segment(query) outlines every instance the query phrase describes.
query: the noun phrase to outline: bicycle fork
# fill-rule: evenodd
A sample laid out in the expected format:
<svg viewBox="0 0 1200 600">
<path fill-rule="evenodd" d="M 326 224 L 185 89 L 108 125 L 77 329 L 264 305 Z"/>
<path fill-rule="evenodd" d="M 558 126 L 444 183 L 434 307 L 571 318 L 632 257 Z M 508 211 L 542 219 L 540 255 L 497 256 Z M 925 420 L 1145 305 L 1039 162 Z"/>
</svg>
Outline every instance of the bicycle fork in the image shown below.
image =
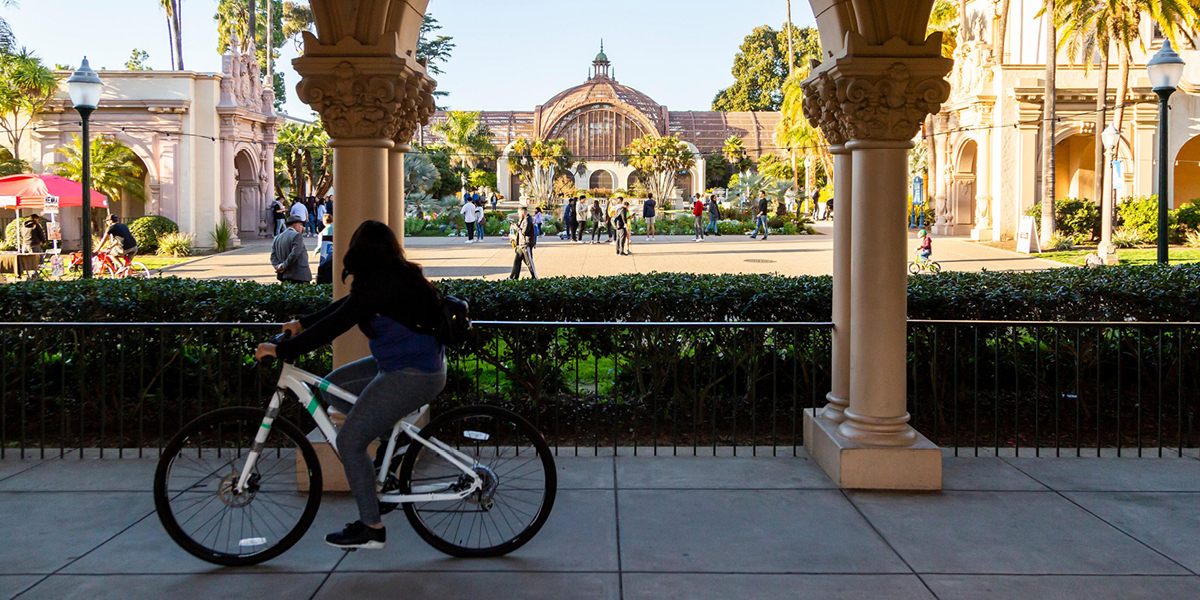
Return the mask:
<svg viewBox="0 0 1200 600">
<path fill-rule="evenodd" d="M 254 443 L 248 455 L 234 491 L 237 495 L 243 493 L 263 448 L 272 425 L 278 415 L 281 404 L 281 392 L 276 391 L 270 402 L 265 416 L 255 436 Z"/>
</svg>

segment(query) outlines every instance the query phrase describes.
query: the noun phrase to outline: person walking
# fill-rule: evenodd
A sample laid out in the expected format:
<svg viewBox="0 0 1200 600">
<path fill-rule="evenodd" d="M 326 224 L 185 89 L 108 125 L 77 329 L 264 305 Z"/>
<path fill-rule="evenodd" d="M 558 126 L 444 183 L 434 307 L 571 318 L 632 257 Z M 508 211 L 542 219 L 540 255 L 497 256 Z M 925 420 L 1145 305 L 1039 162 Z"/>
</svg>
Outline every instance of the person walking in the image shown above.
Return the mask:
<svg viewBox="0 0 1200 600">
<path fill-rule="evenodd" d="M 572 242 L 578 241 L 577 239 L 579 226 L 577 215 L 577 206 L 578 197 L 571 197 L 564 205 L 564 211 L 563 216 L 564 224 L 567 230 L 568 240 Z"/>
<path fill-rule="evenodd" d="M 309 283 L 312 279 L 312 275 L 309 265 L 307 252 L 302 233 L 306 220 L 294 214 L 287 219 L 285 230 L 274 238 L 270 260 L 279 281 L 289 283 Z"/>
<path fill-rule="evenodd" d="M 655 223 L 657 215 L 656 212 L 657 204 L 652 193 L 648 193 L 648 197 L 643 204 L 643 214 L 647 227 L 647 241 L 655 240 Z"/>
<path fill-rule="evenodd" d="M 693 222 L 694 242 L 699 242 L 704 240 L 703 222 L 703 216 L 705 211 L 703 202 L 700 197 L 700 193 L 695 193 L 692 208 Z"/>
<path fill-rule="evenodd" d="M 531 278 L 537 279 L 533 258 L 533 250 L 536 245 L 536 228 L 525 206 L 519 206 L 516 221 L 510 227 L 510 241 L 514 249 L 514 258 L 513 267 L 509 279 L 515 280 L 520 278 L 521 266 L 523 262 L 528 266 Z"/>
<path fill-rule="evenodd" d="M 319 220 L 317 214 L 317 208 L 318 204 L 316 196 L 308 196 L 305 200 L 305 206 L 308 213 L 308 221 L 306 225 L 306 229 L 309 235 L 316 237 L 319 231 Z"/>
<path fill-rule="evenodd" d="M 589 209 L 589 219 L 592 223 L 591 244 L 599 244 L 600 226 L 606 220 L 603 207 L 601 207 L 600 202 L 598 198 L 594 198 Z"/>
<path fill-rule="evenodd" d="M 616 199 L 610 198 L 606 202 L 605 213 L 606 211 L 606 219 L 608 238 L 607 243 L 612 245 L 615 241 L 615 237 L 614 224 L 613 220 L 618 206 Z"/>
<path fill-rule="evenodd" d="M 535 237 L 541 237 L 542 233 L 542 228 L 544 221 L 544 215 L 540 206 L 535 208 L 535 212 L 532 218 L 535 232 Z"/>
<path fill-rule="evenodd" d="M 476 241 L 480 242 L 484 241 L 486 220 L 484 208 L 484 203 L 482 198 L 475 202 L 476 215 L 476 219 L 475 223 L 476 227 Z"/>
<path fill-rule="evenodd" d="M 768 208 L 768 201 L 764 191 L 759 191 L 760 196 L 756 206 L 756 222 L 755 229 L 751 238 L 756 240 L 760 228 L 763 233 L 763 240 L 765 241 L 769 235 L 767 214 Z"/>
<path fill-rule="evenodd" d="M 475 239 L 475 223 L 477 214 L 475 205 L 471 202 L 468 194 L 464 194 L 464 201 L 460 211 L 464 219 L 464 227 L 467 232 L 468 240 L 464 243 L 469 244 L 474 243 Z"/>
<path fill-rule="evenodd" d="M 720 206 L 715 195 L 710 194 L 708 197 L 708 202 L 707 206 L 709 218 L 710 220 L 708 228 L 712 230 L 714 236 L 721 236 L 719 231 L 718 222 L 720 218 Z"/>
<path fill-rule="evenodd" d="M 623 204 L 618 204 L 612 220 L 613 226 L 615 230 L 616 240 L 616 255 L 630 255 L 631 253 L 628 248 L 629 235 L 628 212 L 628 201 Z"/>
<path fill-rule="evenodd" d="M 821 196 L 822 190 L 818 188 L 814 191 L 813 200 L 813 212 L 812 216 L 815 221 L 823 221 L 825 217 L 823 213 L 823 204 L 821 201 Z"/>
<path fill-rule="evenodd" d="M 273 224 L 272 229 L 272 235 L 276 236 L 283 231 L 288 214 L 286 208 L 278 198 L 274 198 L 270 207 L 271 215 Z"/>
</svg>

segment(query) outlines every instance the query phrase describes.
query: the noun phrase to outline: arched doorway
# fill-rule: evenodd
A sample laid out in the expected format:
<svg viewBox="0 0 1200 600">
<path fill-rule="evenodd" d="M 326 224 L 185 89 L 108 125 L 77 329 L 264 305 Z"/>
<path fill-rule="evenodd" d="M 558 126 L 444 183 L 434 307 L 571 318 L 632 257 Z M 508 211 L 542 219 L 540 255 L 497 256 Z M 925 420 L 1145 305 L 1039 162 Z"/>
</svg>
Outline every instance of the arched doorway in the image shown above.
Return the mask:
<svg viewBox="0 0 1200 600">
<path fill-rule="evenodd" d="M 1095 201 L 1094 197 L 1095 173 L 1095 139 L 1093 135 L 1077 133 L 1058 141 L 1055 146 L 1055 199 L 1070 198 L 1083 198 Z"/>
<path fill-rule="evenodd" d="M 119 198 L 110 205 L 109 212 L 120 216 L 123 222 L 127 223 L 146 214 L 145 209 L 146 201 L 151 199 L 151 191 L 148 184 L 148 170 L 142 158 L 131 152 L 129 155 L 142 174 L 140 178 L 141 183 L 140 196 L 128 189 L 122 190 Z"/>
<path fill-rule="evenodd" d="M 602 170 L 598 170 L 591 174 L 589 181 L 589 189 L 594 190 L 600 189 L 605 190 L 614 190 L 614 181 L 613 177 L 608 171 Z"/>
<path fill-rule="evenodd" d="M 968 139 L 960 147 L 955 160 L 952 164 L 953 169 L 951 173 L 948 194 L 948 200 L 950 213 L 948 221 L 951 225 L 951 231 L 947 232 L 956 235 L 966 233 L 974 223 L 978 143 L 974 140 Z"/>
<path fill-rule="evenodd" d="M 250 235 L 257 233 L 259 220 L 262 216 L 264 208 L 261 202 L 261 192 L 258 179 L 255 175 L 254 162 L 249 153 L 243 150 L 235 156 L 234 164 L 237 183 L 236 190 L 237 221 L 233 224 L 237 229 L 235 235 Z"/>
<path fill-rule="evenodd" d="M 675 180 L 675 186 L 680 192 L 680 197 L 685 199 L 687 198 L 691 198 L 693 194 L 693 179 L 690 171 L 682 174 L 677 174 Z"/>
<path fill-rule="evenodd" d="M 625 188 L 630 194 L 644 194 L 644 185 L 636 171 L 629 174 Z"/>
<path fill-rule="evenodd" d="M 1193 200 L 1200 199 L 1200 135 L 1190 139 L 1182 146 L 1175 158 L 1173 177 L 1172 207 L 1177 208 Z"/>
</svg>

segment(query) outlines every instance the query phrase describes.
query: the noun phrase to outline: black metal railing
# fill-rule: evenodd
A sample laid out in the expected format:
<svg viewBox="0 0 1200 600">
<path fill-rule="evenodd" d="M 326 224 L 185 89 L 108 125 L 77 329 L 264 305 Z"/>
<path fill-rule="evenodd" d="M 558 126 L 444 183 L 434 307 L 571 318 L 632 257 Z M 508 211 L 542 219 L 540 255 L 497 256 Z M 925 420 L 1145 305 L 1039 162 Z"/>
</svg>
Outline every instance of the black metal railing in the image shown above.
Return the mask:
<svg viewBox="0 0 1200 600">
<path fill-rule="evenodd" d="M 802 443 L 802 409 L 822 406 L 830 383 L 831 325 L 827 323 L 615 323 L 479 322 L 479 346 L 450 354 L 448 384 L 435 409 L 478 403 L 506 406 L 534 422 L 559 454 L 703 454 L 796 454 Z M 1196 445 L 1192 424 L 1200 406 L 1200 323 L 913 321 L 909 325 L 909 409 L 912 425 L 941 446 L 976 455 L 987 449 L 1021 455 L 1065 454 L 1179 455 Z M 274 324 L 175 324 L 0 323 L 0 457 L 84 456 L 89 447 L 106 456 L 140 456 L 163 445 L 184 423 L 206 412 L 225 406 L 262 406 L 279 373 L 252 361 L 253 347 L 279 329 Z M 332 360 L 328 349 L 303 358 L 297 365 L 316 374 L 329 371 Z M 312 426 L 308 414 L 289 404 L 284 415 L 304 427 Z"/>
<path fill-rule="evenodd" d="M 909 322 L 909 409 L 912 425 L 940 445 L 978 454 L 982 449 L 1019 455 L 1103 455 L 1108 448 L 1115 456 L 1174 453 L 1181 456 L 1185 448 L 1194 448 L 1193 423 L 1200 404 L 1200 323 L 928 321 Z"/>
<path fill-rule="evenodd" d="M 447 384 L 437 408 L 477 403 L 507 406 L 534 422 L 558 453 L 601 454 L 626 446 L 633 453 L 716 454 L 718 448 L 732 447 L 731 452 L 797 453 L 801 445 L 802 409 L 820 406 L 828 386 L 831 324 L 825 323 L 566 323 L 478 322 L 479 344 L 475 349 L 450 353 Z M 183 424 L 205 412 L 227 406 L 262 406 L 279 373 L 252 361 L 253 347 L 279 329 L 276 324 L 165 324 L 24 323 L 0 325 L 0 456 L 84 456 L 87 448 L 99 448 L 101 455 L 138 456 L 163 445 Z M 302 359 L 297 366 L 316 373 L 328 372 L 332 357 L 327 349 Z M 311 427 L 309 415 L 289 404 L 285 416 Z"/>
</svg>

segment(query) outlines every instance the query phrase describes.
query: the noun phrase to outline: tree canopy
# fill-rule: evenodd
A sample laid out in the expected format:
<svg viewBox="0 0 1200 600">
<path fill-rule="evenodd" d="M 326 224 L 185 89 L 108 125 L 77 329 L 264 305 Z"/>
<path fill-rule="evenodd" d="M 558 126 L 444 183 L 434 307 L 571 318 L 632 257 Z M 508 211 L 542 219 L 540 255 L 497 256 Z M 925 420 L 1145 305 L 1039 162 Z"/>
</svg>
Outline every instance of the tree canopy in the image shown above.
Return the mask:
<svg viewBox="0 0 1200 600">
<path fill-rule="evenodd" d="M 445 145 L 449 147 L 452 164 L 472 169 L 482 160 L 493 160 L 499 156 L 499 151 L 492 142 L 494 135 L 481 119 L 481 111 L 448 111 L 445 119 L 432 125 L 431 132 L 443 138 Z"/>
<path fill-rule="evenodd" d="M 687 143 L 675 137 L 658 137 L 646 136 L 635 140 L 621 154 L 622 162 L 636 169 L 650 192 L 654 193 L 656 198 L 663 199 L 669 198 L 673 192 L 676 172 L 690 170 L 695 164 L 695 156 Z"/>
<path fill-rule="evenodd" d="M 135 200 L 145 200 L 144 167 L 133 151 L 119 140 L 105 136 L 98 136 L 91 141 L 90 148 L 91 187 L 107 196 L 112 200 L 118 201 L 124 198 Z M 52 166 L 55 174 L 76 181 L 82 181 L 83 168 L 82 161 L 83 154 L 82 141 L 78 136 L 73 136 L 71 145 L 60 147 L 56 151 L 64 160 Z"/>
<path fill-rule="evenodd" d="M 271 27 L 272 86 L 276 97 L 276 108 L 280 108 L 286 99 L 286 86 L 282 75 L 273 65 L 280 55 L 279 48 L 313 25 L 311 8 L 306 4 L 280 0 L 264 0 L 255 3 L 255 38 L 256 58 L 262 73 L 266 74 L 268 57 L 265 48 L 267 26 Z M 245 0 L 219 0 L 214 18 L 218 26 L 218 53 L 225 53 L 229 48 L 235 32 L 244 49 L 248 47 L 248 42 L 245 38 L 248 27 L 249 9 Z M 271 2 L 269 25 L 267 18 L 267 1 Z"/>
<path fill-rule="evenodd" d="M 781 32 L 765 25 L 756 28 L 747 36 L 735 57 L 732 72 L 735 79 L 734 84 L 718 92 L 712 103 L 712 111 L 778 111 L 783 101 L 783 86 L 789 74 L 788 45 L 786 26 Z M 806 65 L 809 58 L 821 59 L 819 32 L 814 27 L 798 28 L 794 27 L 793 41 L 796 66 Z"/>
<path fill-rule="evenodd" d="M 14 52 L 0 51 L 0 127 L 5 133 L 14 158 L 20 160 L 20 143 L 25 134 L 33 125 L 32 119 L 48 102 L 58 88 L 58 77 L 48 68 L 29 50 L 22 48 Z"/>
<path fill-rule="evenodd" d="M 513 174 L 519 176 L 526 189 L 526 193 L 531 196 L 536 203 L 546 203 L 553 192 L 553 182 L 556 174 L 572 171 L 577 172 L 585 167 L 585 162 L 575 157 L 563 139 L 531 141 L 520 137 L 508 151 L 509 166 Z"/>
</svg>

